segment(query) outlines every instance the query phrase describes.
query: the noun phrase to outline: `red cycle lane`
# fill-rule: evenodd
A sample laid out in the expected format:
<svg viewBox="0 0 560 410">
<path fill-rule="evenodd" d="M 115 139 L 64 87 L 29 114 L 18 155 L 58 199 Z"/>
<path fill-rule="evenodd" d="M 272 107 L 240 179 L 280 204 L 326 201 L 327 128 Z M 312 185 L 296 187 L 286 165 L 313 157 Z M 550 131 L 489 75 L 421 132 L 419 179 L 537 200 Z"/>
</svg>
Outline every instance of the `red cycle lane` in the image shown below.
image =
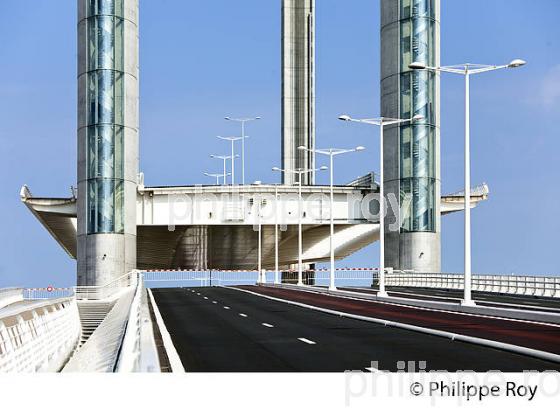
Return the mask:
<svg viewBox="0 0 560 410">
<path fill-rule="evenodd" d="M 560 327 L 537 323 L 471 315 L 417 308 L 370 301 L 355 300 L 334 296 L 295 290 L 256 286 L 240 286 L 238 287 L 264 295 L 347 313 L 396 322 L 475 337 L 511 344 L 553 353 L 560 354 Z"/>
</svg>

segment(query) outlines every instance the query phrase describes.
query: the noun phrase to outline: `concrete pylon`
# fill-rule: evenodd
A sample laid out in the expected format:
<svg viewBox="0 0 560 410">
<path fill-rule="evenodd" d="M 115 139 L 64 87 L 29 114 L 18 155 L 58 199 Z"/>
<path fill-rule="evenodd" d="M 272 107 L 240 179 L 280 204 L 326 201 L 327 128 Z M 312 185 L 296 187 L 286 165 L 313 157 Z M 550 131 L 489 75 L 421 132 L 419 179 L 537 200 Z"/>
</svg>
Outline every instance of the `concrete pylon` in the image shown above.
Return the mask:
<svg viewBox="0 0 560 410">
<path fill-rule="evenodd" d="M 409 63 L 420 62 L 430 66 L 438 66 L 440 62 L 440 0 L 381 0 L 381 116 L 408 119 L 416 115 L 423 115 L 425 120 L 409 125 L 388 127 L 384 134 L 384 181 L 387 204 L 398 202 L 398 210 L 388 206 L 385 230 L 385 266 L 397 269 L 409 269 L 424 272 L 441 272 L 440 234 L 441 230 L 440 215 L 440 84 L 439 75 L 431 72 L 410 70 Z"/>
<path fill-rule="evenodd" d="M 298 146 L 305 146 L 311 149 L 315 148 L 315 0 L 282 0 L 282 168 L 291 170 L 300 169 L 313 169 L 315 165 L 314 153 L 296 150 Z M 298 181 L 298 175 L 290 173 L 283 173 L 283 183 L 291 185 Z M 315 178 L 314 173 L 302 174 L 302 184 L 307 185 L 314 184 Z"/>
<path fill-rule="evenodd" d="M 139 94 L 138 77 L 138 0 L 78 0 L 78 202 L 77 225 L 78 248 L 77 255 L 77 285 L 103 285 L 136 268 L 136 208 L 138 161 L 138 98 Z"/>
</svg>

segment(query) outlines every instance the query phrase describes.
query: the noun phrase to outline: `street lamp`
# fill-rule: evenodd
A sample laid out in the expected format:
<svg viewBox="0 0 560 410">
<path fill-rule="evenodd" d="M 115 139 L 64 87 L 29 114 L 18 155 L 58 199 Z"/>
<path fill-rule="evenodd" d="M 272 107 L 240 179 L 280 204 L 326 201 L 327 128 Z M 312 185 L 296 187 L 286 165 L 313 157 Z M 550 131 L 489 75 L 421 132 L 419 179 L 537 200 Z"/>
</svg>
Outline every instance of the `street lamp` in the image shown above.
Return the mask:
<svg viewBox="0 0 560 410">
<path fill-rule="evenodd" d="M 272 168 L 273 171 L 293 173 L 298 175 L 298 281 L 297 286 L 303 286 L 302 261 L 302 196 L 302 189 L 301 178 L 303 174 L 311 172 L 327 170 L 328 169 L 325 165 L 317 169 L 297 169 L 295 170 L 283 169 L 276 167 Z"/>
<path fill-rule="evenodd" d="M 219 139 L 232 142 L 231 143 L 231 157 L 235 159 L 234 146 L 235 141 L 241 140 L 243 138 L 241 137 L 227 137 L 217 136 Z M 233 159 L 232 161 L 232 169 L 231 173 L 232 179 L 232 185 L 235 185 L 235 163 Z"/>
<path fill-rule="evenodd" d="M 400 124 L 422 120 L 424 117 L 420 115 L 417 115 L 410 119 L 399 119 L 382 117 L 371 119 L 354 119 L 347 115 L 341 115 L 338 119 L 345 121 L 356 122 L 363 123 L 380 127 L 380 196 L 379 200 L 380 208 L 379 212 L 380 234 L 380 253 L 379 257 L 380 261 L 379 274 L 379 290 L 377 294 L 379 296 L 388 297 L 385 288 L 385 273 L 384 250 L 384 237 L 385 209 L 384 186 L 384 158 L 383 154 L 384 144 L 384 127 L 390 125 Z"/>
<path fill-rule="evenodd" d="M 219 159 L 223 160 L 223 175 L 224 181 L 223 185 L 227 185 L 227 175 L 229 175 L 230 174 L 226 173 L 226 164 L 227 160 L 231 159 L 233 162 L 233 158 L 235 158 L 231 156 L 219 155 L 210 155 L 210 157 L 215 159 Z"/>
<path fill-rule="evenodd" d="M 336 290 L 335 281 L 335 273 L 334 236 L 334 188 L 333 190 L 334 182 L 334 156 L 352 152 L 357 152 L 365 150 L 364 146 L 359 146 L 353 149 L 338 149 L 334 148 L 324 149 L 310 149 L 304 146 L 299 146 L 297 150 L 312 152 L 318 154 L 330 156 L 330 273 L 329 290 Z"/>
<path fill-rule="evenodd" d="M 223 174 L 221 173 L 217 174 L 217 173 L 212 174 L 205 172 L 204 175 L 209 177 L 216 178 L 216 185 L 219 185 L 219 178 L 223 177 Z M 227 175 L 231 175 L 229 172 Z"/>
<path fill-rule="evenodd" d="M 443 72 L 463 75 L 465 78 L 465 139 L 464 143 L 465 147 L 464 160 L 464 193 L 465 197 L 464 210 L 465 214 L 464 223 L 464 296 L 461 305 L 472 306 L 476 304 L 472 299 L 472 288 L 471 245 L 471 224 L 470 201 L 471 186 L 470 175 L 470 76 L 476 74 L 508 68 L 518 68 L 524 66 L 526 62 L 520 59 L 514 59 L 509 64 L 496 66 L 497 65 L 464 64 L 452 66 L 436 67 L 431 67 L 419 62 L 413 62 L 408 67 L 414 70 L 426 70 L 434 72 Z"/>
<path fill-rule="evenodd" d="M 225 120 L 237 122 L 241 123 L 241 127 L 242 133 L 241 132 L 242 150 L 242 158 L 241 156 L 242 164 L 242 185 L 245 185 L 245 138 L 247 138 L 245 135 L 245 123 L 252 121 L 260 120 L 261 118 L 259 115 L 258 117 L 248 118 L 239 118 L 225 117 Z"/>
<path fill-rule="evenodd" d="M 279 265 L 279 245 L 278 224 L 279 212 L 278 205 L 279 201 L 278 194 L 278 184 L 275 184 L 275 277 L 274 284 L 276 285 L 280 284 Z"/>
</svg>

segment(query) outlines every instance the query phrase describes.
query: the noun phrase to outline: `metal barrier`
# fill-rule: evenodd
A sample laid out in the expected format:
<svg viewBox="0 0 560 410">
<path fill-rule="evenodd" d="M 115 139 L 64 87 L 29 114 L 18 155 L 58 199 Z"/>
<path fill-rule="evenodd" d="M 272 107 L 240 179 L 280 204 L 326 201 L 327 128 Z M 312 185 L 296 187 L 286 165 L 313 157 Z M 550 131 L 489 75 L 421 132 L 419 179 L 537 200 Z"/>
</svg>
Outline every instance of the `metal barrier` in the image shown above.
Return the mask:
<svg viewBox="0 0 560 410">
<path fill-rule="evenodd" d="M 75 293 L 73 288 L 58 288 L 49 287 L 45 288 L 27 288 L 23 289 L 23 299 L 28 300 L 43 300 L 64 298 L 68 298 L 73 297 Z"/>
<path fill-rule="evenodd" d="M 176 286 L 183 286 L 186 284 L 189 286 L 223 286 L 243 284 L 256 284 L 259 278 L 258 271 L 254 270 L 243 271 L 241 270 L 234 270 L 230 271 L 224 270 L 182 270 L 172 271 L 168 270 L 166 271 L 143 271 L 144 281 L 151 284 L 158 283 L 165 287 Z"/>
<path fill-rule="evenodd" d="M 378 278 L 378 268 L 337 268 L 335 271 L 335 280 L 336 286 L 361 287 L 370 287 Z M 317 269 L 315 270 L 307 270 L 303 272 L 302 278 L 304 285 L 329 286 L 330 278 L 330 269 Z M 297 283 L 298 277 L 298 271 L 291 270 L 281 273 L 282 283 Z M 274 283 L 269 280 L 269 276 L 267 274 L 267 283 Z"/>
<path fill-rule="evenodd" d="M 74 293 L 77 299 L 82 300 L 97 300 L 115 297 L 124 290 L 136 285 L 139 271 L 135 270 L 125 274 L 111 282 L 101 286 L 78 286 L 74 287 Z"/>
<path fill-rule="evenodd" d="M 13 303 L 23 300 L 23 288 L 0 288 L 0 309 Z"/>
<path fill-rule="evenodd" d="M 78 344 L 81 328 L 77 306 L 75 299 L 66 299 L 50 303 L 40 304 L 29 310 L 23 310 L 10 316 L 0 318 L 0 372 L 29 372 L 58 371 Z"/>
<path fill-rule="evenodd" d="M 499 275 L 481 274 L 476 274 L 472 276 L 472 289 L 476 291 L 492 292 L 510 294 L 560 298 L 560 277 Z M 404 273 L 398 273 L 386 274 L 386 286 L 393 286 L 435 288 L 448 289 L 464 289 L 464 279 L 462 274 L 436 273 L 414 273 L 406 272 Z"/>
</svg>

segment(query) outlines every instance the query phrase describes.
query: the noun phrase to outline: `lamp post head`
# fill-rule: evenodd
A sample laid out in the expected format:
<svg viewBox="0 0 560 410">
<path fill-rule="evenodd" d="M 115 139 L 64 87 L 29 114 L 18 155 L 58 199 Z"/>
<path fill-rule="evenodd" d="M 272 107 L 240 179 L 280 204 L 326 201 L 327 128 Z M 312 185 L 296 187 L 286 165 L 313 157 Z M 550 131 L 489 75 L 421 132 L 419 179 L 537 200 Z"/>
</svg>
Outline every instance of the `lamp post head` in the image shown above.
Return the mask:
<svg viewBox="0 0 560 410">
<path fill-rule="evenodd" d="M 307 147 L 303 146 L 298 146 L 297 149 L 301 151 L 306 150 L 307 150 Z"/>
<path fill-rule="evenodd" d="M 423 116 L 424 115 L 419 114 L 415 115 L 412 119 L 412 122 L 424 120 L 426 118 Z"/>
<path fill-rule="evenodd" d="M 318 169 L 321 171 L 329 170 L 328 169 L 328 167 L 326 166 L 322 166 Z"/>
<path fill-rule="evenodd" d="M 281 169 L 277 167 L 273 167 L 272 170 L 273 171 L 281 171 Z"/>
<path fill-rule="evenodd" d="M 359 152 L 360 151 L 364 151 L 365 149 L 365 147 L 363 146 L 359 146 L 355 148 L 355 151 Z"/>
<path fill-rule="evenodd" d="M 338 117 L 339 120 L 346 121 L 351 121 L 351 117 L 347 115 L 342 115 Z"/>
<path fill-rule="evenodd" d="M 526 63 L 527 62 L 521 59 L 514 59 L 508 64 L 508 68 L 518 68 L 524 66 Z"/>
<path fill-rule="evenodd" d="M 415 70 L 421 70 L 426 69 L 427 66 L 424 64 L 420 62 L 411 62 L 413 63 L 409 64 L 409 68 Z"/>
<path fill-rule="evenodd" d="M 227 120 L 231 120 L 231 118 L 230 117 L 226 117 L 223 119 Z"/>
</svg>

